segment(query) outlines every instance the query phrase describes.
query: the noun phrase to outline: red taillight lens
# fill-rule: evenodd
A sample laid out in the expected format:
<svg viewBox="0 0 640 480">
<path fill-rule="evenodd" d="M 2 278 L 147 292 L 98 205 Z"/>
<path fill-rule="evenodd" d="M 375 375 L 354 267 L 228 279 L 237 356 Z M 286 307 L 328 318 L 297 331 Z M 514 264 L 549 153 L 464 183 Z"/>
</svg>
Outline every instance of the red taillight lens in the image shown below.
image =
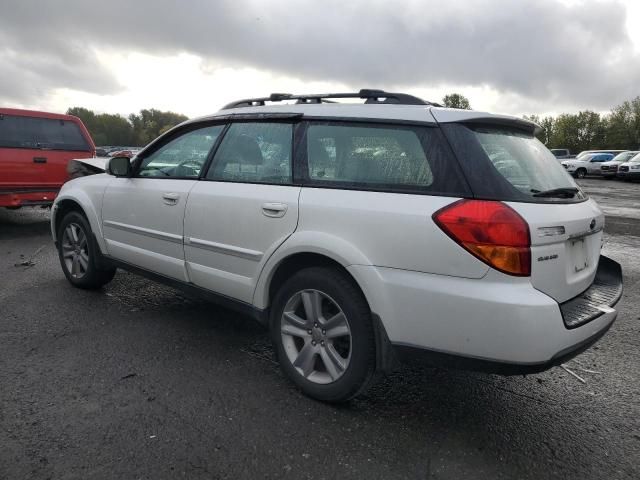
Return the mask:
<svg viewBox="0 0 640 480">
<path fill-rule="evenodd" d="M 433 220 L 446 234 L 468 251 L 492 267 L 507 274 L 519 276 L 529 276 L 531 271 L 530 237 L 528 225 L 520 215 L 504 203 L 496 201 L 462 200 L 445 207 L 433 214 Z"/>
</svg>

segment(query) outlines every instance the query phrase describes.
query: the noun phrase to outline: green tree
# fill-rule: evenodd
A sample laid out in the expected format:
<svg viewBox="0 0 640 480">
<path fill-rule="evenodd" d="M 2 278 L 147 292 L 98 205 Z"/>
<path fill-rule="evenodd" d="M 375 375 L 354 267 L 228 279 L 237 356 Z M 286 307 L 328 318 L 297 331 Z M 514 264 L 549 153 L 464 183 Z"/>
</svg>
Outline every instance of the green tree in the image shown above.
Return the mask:
<svg viewBox="0 0 640 480">
<path fill-rule="evenodd" d="M 165 112 L 154 109 L 142 109 L 139 114 L 133 114 L 129 115 L 129 120 L 133 128 L 134 136 L 138 145 L 145 145 L 169 129 L 176 125 L 185 121 L 188 117 L 174 112 L 166 111 Z"/>
<path fill-rule="evenodd" d="M 443 103 L 445 107 L 452 108 L 471 110 L 470 102 L 464 95 L 457 93 L 447 94 L 443 99 Z"/>
<path fill-rule="evenodd" d="M 165 112 L 155 109 L 141 110 L 139 114 L 131 114 L 128 119 L 118 114 L 98 114 L 88 109 L 81 107 L 72 107 L 67 110 L 67 114 L 74 115 L 82 120 L 93 138 L 96 145 L 144 146 L 151 141 L 174 126 L 186 120 L 186 116 L 172 112 Z"/>
<path fill-rule="evenodd" d="M 613 108 L 609 116 L 606 131 L 606 140 L 610 148 L 635 150 L 639 148 L 640 144 L 640 97 L 637 97 L 630 101 L 625 101 L 620 105 Z"/>
</svg>

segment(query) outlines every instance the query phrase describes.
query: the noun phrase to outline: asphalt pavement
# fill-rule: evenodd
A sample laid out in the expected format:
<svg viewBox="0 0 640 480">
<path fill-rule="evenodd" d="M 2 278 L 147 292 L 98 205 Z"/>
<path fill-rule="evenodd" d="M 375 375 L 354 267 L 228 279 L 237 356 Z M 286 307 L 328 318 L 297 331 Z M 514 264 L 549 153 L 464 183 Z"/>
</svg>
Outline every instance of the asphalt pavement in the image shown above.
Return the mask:
<svg viewBox="0 0 640 480">
<path fill-rule="evenodd" d="M 640 185 L 589 178 L 581 182 L 607 213 L 605 253 L 623 264 L 626 289 L 613 328 L 597 345 L 567 364 L 585 383 L 560 368 L 525 377 L 508 377 L 407 365 L 382 380 L 364 396 L 342 406 L 325 405 L 302 396 L 279 372 L 263 329 L 249 319 L 126 272 L 119 272 L 112 283 L 96 293 L 73 289 L 63 277 L 49 232 L 48 209 L 0 210 L 0 479 L 120 478 L 125 479 L 309 478 L 524 479 L 640 479 Z"/>
</svg>

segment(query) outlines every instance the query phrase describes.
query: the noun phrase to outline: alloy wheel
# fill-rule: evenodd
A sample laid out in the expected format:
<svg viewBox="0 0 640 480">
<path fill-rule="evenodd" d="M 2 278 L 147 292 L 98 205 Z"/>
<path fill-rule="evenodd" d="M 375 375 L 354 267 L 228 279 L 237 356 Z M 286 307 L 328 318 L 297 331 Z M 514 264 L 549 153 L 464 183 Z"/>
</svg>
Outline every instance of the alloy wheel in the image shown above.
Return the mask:
<svg viewBox="0 0 640 480">
<path fill-rule="evenodd" d="M 318 290 L 303 290 L 294 294 L 286 303 L 280 322 L 282 343 L 288 359 L 300 374 L 313 383 L 324 384 L 335 382 L 344 374 L 350 363 L 352 346 L 351 331 L 347 317 L 337 303 L 326 294 Z"/>
<path fill-rule="evenodd" d="M 89 266 L 89 260 L 88 241 L 87 236 L 81 226 L 76 223 L 70 223 L 64 230 L 61 244 L 62 248 L 62 255 L 65 266 L 70 275 L 74 278 L 79 279 L 85 275 Z"/>
</svg>

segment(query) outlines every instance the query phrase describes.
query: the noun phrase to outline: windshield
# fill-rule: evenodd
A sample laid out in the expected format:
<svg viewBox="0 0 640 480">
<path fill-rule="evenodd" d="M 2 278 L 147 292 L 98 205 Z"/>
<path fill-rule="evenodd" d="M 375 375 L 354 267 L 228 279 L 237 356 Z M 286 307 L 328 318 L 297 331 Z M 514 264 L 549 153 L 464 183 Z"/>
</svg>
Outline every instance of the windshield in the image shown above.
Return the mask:
<svg viewBox="0 0 640 480">
<path fill-rule="evenodd" d="M 640 162 L 640 153 L 637 153 L 634 157 L 629 160 L 630 163 L 636 163 Z"/>
<path fill-rule="evenodd" d="M 544 197 L 543 200 L 552 201 L 562 198 L 577 201 L 587 198 L 580 188 L 548 149 L 536 138 L 526 133 L 517 131 L 482 127 L 473 130 L 482 148 L 499 174 L 522 194 L 522 200 L 541 200 L 539 193 L 565 189 L 565 192 L 555 196 Z"/>
<path fill-rule="evenodd" d="M 639 152 L 635 151 L 631 151 L 633 152 L 624 152 L 617 155 L 611 160 L 613 161 L 624 162 L 631 161 L 634 157 L 638 155 Z"/>
</svg>

